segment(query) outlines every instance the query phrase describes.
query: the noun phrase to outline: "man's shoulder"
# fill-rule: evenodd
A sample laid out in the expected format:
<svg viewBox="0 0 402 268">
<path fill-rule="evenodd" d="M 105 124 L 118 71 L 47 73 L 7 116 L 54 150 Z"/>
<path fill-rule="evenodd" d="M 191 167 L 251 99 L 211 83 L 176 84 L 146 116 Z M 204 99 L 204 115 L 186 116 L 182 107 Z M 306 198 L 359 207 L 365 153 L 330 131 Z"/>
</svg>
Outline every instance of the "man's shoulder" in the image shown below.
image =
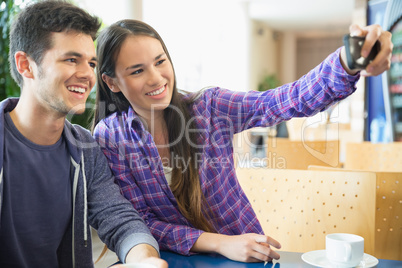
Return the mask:
<svg viewBox="0 0 402 268">
<path fill-rule="evenodd" d="M 19 100 L 19 98 L 9 98 L 2 100 L 0 103 L 0 113 L 3 114 L 6 112 L 8 112 L 14 109 L 17 104 Z"/>
<path fill-rule="evenodd" d="M 74 132 L 73 135 L 77 135 L 77 133 L 80 137 L 85 139 L 92 138 L 92 136 L 89 130 L 77 124 L 72 124 L 68 122 L 66 122 L 67 127 L 73 132 Z"/>
<path fill-rule="evenodd" d="M 79 147 L 82 149 L 88 149 L 93 148 L 98 146 L 90 131 L 87 129 L 81 126 L 76 124 L 72 124 L 68 121 L 66 119 L 64 131 L 64 135 L 68 140 L 71 144 Z"/>
</svg>

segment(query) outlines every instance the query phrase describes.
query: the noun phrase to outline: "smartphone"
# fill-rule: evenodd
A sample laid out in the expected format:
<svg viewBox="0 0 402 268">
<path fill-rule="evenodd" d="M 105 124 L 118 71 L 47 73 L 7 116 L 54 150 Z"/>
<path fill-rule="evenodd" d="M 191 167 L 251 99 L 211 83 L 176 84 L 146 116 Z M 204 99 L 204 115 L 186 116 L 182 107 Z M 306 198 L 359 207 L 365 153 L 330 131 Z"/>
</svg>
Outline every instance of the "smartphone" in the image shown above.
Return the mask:
<svg viewBox="0 0 402 268">
<path fill-rule="evenodd" d="M 347 62 L 349 69 L 353 69 L 364 70 L 367 66 L 376 56 L 380 50 L 380 43 L 377 41 L 373 47 L 369 54 L 367 58 L 361 57 L 361 49 L 365 41 L 365 37 L 355 36 L 351 36 L 348 34 L 344 36 L 343 41 L 345 46 Z"/>
</svg>

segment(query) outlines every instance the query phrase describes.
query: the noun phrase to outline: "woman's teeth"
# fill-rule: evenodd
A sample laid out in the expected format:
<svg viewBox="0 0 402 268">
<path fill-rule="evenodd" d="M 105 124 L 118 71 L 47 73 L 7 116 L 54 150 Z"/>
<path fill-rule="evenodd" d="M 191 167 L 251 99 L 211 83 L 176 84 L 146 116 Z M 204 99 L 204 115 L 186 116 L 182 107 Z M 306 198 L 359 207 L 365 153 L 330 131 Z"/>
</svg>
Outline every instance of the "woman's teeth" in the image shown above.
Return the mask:
<svg viewBox="0 0 402 268">
<path fill-rule="evenodd" d="M 161 94 L 165 89 L 165 87 L 163 87 L 158 90 L 152 92 L 146 93 L 146 95 L 153 96 Z"/>
<path fill-rule="evenodd" d="M 73 92 L 84 93 L 85 93 L 85 89 L 80 87 L 67 87 L 68 90 Z"/>
</svg>

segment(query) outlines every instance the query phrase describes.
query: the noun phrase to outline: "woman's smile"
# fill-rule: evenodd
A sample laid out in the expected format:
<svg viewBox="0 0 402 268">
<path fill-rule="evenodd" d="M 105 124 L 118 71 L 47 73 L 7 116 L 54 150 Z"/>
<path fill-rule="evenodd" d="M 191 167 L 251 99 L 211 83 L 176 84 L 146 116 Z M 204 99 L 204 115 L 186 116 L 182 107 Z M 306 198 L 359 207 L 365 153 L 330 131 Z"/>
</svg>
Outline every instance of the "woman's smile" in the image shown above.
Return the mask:
<svg viewBox="0 0 402 268">
<path fill-rule="evenodd" d="M 164 85 L 164 86 L 160 88 L 145 94 L 148 96 L 155 97 L 164 97 L 165 94 L 162 93 L 166 93 L 166 85 Z M 163 95 L 163 96 L 160 95 L 164 94 Z"/>
</svg>

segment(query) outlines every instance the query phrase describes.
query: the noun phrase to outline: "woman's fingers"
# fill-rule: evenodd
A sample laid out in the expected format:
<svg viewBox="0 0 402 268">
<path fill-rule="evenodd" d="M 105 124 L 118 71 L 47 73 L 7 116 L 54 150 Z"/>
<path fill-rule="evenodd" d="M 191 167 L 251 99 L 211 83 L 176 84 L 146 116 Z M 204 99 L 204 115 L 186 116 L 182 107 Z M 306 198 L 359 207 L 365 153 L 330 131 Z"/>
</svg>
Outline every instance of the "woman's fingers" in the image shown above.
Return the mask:
<svg viewBox="0 0 402 268">
<path fill-rule="evenodd" d="M 365 71 L 367 72 L 361 74 L 363 75 L 378 75 L 387 70 L 390 68 L 392 54 L 393 46 L 391 39 L 392 36 L 390 32 L 384 31 L 381 35 L 379 39 L 378 39 L 381 45 L 381 49 L 378 54 L 375 58 L 367 67 Z"/>
<path fill-rule="evenodd" d="M 262 235 L 258 235 L 256 238 L 256 242 L 258 242 L 255 247 L 254 250 L 264 256 L 264 259 L 260 259 L 260 260 L 265 261 L 270 261 L 274 259 L 278 260 L 281 256 L 271 248 L 271 246 L 276 247 L 274 248 L 280 249 L 281 247 L 280 243 L 271 237 L 269 236 Z"/>
<path fill-rule="evenodd" d="M 352 36 L 365 36 L 365 40 L 361 50 L 361 57 L 367 57 L 377 41 L 380 43 L 380 50 L 374 60 L 369 64 L 365 70 L 361 71 L 361 76 L 374 76 L 378 75 L 382 73 L 390 68 L 393 45 L 391 39 L 392 35 L 389 31 L 385 31 L 378 25 L 371 25 L 363 27 L 358 26 L 360 25 L 352 24 L 349 29 Z"/>
<path fill-rule="evenodd" d="M 281 247 L 281 244 L 277 241 L 271 237 L 269 236 L 261 235 L 257 235 L 256 238 L 256 242 L 263 243 L 265 243 L 274 247 L 278 249 L 282 248 Z"/>
<path fill-rule="evenodd" d="M 280 254 L 273 250 L 268 244 L 260 243 L 259 244 L 259 248 L 258 246 L 255 250 L 260 253 L 263 254 L 269 258 L 262 261 L 270 261 L 273 259 L 277 260 L 280 258 Z"/>
</svg>

